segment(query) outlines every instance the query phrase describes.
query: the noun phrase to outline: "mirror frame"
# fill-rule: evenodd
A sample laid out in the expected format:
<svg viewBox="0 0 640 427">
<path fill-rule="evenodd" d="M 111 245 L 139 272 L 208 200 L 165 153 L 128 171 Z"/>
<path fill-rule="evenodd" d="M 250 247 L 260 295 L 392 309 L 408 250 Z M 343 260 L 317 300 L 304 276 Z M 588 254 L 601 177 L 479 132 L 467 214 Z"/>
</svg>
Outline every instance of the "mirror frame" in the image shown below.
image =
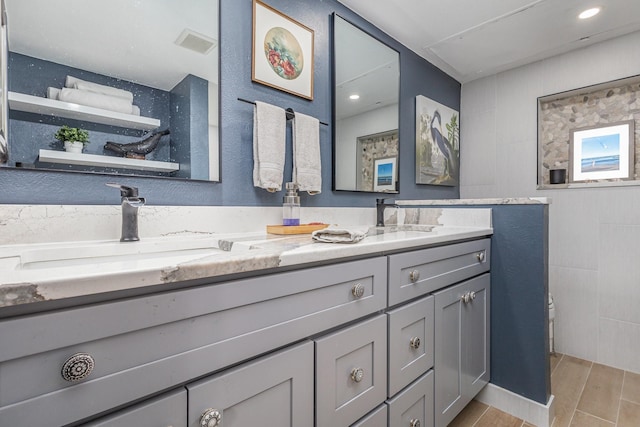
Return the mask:
<svg viewBox="0 0 640 427">
<path fill-rule="evenodd" d="M 9 142 L 8 133 L 9 129 L 8 80 L 9 43 L 8 38 L 8 26 L 5 0 L 0 0 L 0 129 L 0 167 L 8 169 L 21 169 L 42 172 L 65 173 L 132 178 L 147 179 L 176 180 L 183 182 L 199 182 L 222 183 L 222 167 L 221 120 L 221 98 L 220 81 L 221 61 L 222 57 L 220 45 L 220 26 L 221 0 L 217 0 L 217 58 L 217 114 L 217 144 L 215 157 L 217 164 L 217 171 L 213 180 L 211 169 L 209 173 L 209 179 L 197 179 L 167 176 L 142 175 L 131 173 L 112 173 L 101 171 L 88 171 L 57 169 L 22 167 L 15 167 L 9 166 Z"/>
<path fill-rule="evenodd" d="M 332 112 L 332 191 L 342 191 L 366 193 L 379 194 L 398 194 L 400 191 L 400 145 L 401 138 L 400 127 L 400 97 L 401 93 L 400 68 L 400 52 L 378 37 L 338 13 L 334 12 L 332 14 L 330 29 L 331 76 Z M 396 179 L 395 186 L 395 190 L 384 191 L 347 189 L 336 188 L 337 158 L 336 141 L 337 123 L 337 103 L 336 88 L 337 84 L 336 61 L 336 37 L 335 33 L 336 23 L 336 17 L 341 19 L 361 31 L 369 37 L 397 53 L 398 57 L 398 85 L 397 89 L 398 93 L 398 121 L 396 131 L 398 135 L 398 152 L 395 166 L 396 170 L 395 175 Z M 382 134 L 394 131 L 389 129 L 378 133 Z"/>
</svg>

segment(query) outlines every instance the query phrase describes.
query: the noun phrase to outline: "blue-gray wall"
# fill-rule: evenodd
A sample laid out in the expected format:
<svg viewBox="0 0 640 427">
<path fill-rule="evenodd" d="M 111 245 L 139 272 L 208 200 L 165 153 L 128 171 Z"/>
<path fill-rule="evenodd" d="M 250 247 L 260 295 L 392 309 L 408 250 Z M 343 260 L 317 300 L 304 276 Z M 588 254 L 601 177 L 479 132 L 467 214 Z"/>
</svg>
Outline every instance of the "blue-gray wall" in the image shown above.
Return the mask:
<svg viewBox="0 0 640 427">
<path fill-rule="evenodd" d="M 117 192 L 105 187 L 104 183 L 116 180 L 124 184 L 137 186 L 150 205 L 255 205 L 276 206 L 281 204 L 282 194 L 271 194 L 252 186 L 252 105 L 237 101 L 238 96 L 249 100 L 259 100 L 299 111 L 329 123 L 331 119 L 330 23 L 332 13 L 336 12 L 388 44 L 400 52 L 401 69 L 400 128 L 400 193 L 397 197 L 405 199 L 459 198 L 459 188 L 415 185 L 414 148 L 415 95 L 424 95 L 457 110 L 460 108 L 460 84 L 435 67 L 392 39 L 334 0 L 270 0 L 265 2 L 315 31 L 314 76 L 314 101 L 308 101 L 251 81 L 252 0 L 220 0 L 220 63 L 221 183 L 154 178 L 126 177 L 33 171 L 4 168 L 0 169 L 0 203 L 14 203 L 117 204 L 119 199 Z M 323 168 L 323 193 L 316 196 L 303 196 L 302 206 L 374 206 L 375 193 L 331 192 L 331 126 L 322 126 L 320 137 Z M 285 179 L 291 176 L 290 133 L 288 128 L 288 150 Z"/>
</svg>

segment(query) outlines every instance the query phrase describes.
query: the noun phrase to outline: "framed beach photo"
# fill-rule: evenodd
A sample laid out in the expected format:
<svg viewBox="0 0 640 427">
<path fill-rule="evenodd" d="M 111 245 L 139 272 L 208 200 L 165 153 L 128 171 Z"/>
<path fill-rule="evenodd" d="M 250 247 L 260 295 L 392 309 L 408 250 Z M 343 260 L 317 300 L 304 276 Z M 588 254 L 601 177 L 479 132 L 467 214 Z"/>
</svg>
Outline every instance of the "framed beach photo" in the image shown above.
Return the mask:
<svg viewBox="0 0 640 427">
<path fill-rule="evenodd" d="M 395 192 L 396 190 L 397 157 L 391 157 L 374 160 L 374 185 L 373 190 L 377 192 Z"/>
<path fill-rule="evenodd" d="M 578 129 L 571 131 L 569 161 L 569 182 L 577 182 L 603 180 L 625 180 L 634 178 L 634 121 L 627 121 Z"/>
<path fill-rule="evenodd" d="M 314 49 L 314 31 L 283 14 L 258 0 L 253 0 L 252 81 L 260 83 L 313 101 Z"/>
</svg>

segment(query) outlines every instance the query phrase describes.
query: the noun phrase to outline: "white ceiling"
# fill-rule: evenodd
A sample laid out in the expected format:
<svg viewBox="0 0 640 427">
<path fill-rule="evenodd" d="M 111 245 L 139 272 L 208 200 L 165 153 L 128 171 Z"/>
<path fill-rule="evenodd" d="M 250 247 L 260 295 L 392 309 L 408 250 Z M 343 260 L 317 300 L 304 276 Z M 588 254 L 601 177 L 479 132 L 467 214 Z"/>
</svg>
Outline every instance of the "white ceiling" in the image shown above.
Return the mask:
<svg viewBox="0 0 640 427">
<path fill-rule="evenodd" d="M 640 0 L 415 0 L 338 0 L 395 39 L 461 82 L 465 82 L 583 47 L 612 38 L 640 30 Z M 582 10 L 599 5 L 602 9 L 600 14 L 588 20 L 580 20 L 576 17 Z"/>
<path fill-rule="evenodd" d="M 170 90 L 189 73 L 218 84 L 218 47 L 205 55 L 179 46 L 174 42 L 186 28 L 218 41 L 218 0 L 4 0 L 6 4 L 10 50 L 12 51 L 165 90 Z"/>
</svg>

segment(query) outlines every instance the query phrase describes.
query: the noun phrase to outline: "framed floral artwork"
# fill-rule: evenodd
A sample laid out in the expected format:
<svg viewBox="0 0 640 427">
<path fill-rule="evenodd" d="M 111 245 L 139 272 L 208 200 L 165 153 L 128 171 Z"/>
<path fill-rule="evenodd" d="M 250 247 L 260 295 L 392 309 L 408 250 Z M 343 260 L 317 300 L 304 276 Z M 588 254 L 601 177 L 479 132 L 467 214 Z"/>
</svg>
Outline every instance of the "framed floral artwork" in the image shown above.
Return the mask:
<svg viewBox="0 0 640 427">
<path fill-rule="evenodd" d="M 253 19 L 252 80 L 260 83 L 313 101 L 313 89 L 314 61 L 313 55 L 314 43 L 314 31 L 258 0 L 253 0 Z"/>
</svg>

